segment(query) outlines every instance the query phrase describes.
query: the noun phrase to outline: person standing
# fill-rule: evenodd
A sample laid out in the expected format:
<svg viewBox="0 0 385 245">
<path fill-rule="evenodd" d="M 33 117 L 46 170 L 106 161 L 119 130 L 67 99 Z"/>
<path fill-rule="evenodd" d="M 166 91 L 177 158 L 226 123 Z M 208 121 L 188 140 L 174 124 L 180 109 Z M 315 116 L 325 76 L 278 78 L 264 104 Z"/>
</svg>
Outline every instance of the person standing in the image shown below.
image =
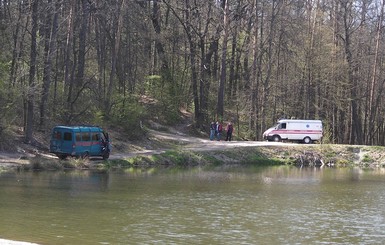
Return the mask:
<svg viewBox="0 0 385 245">
<path fill-rule="evenodd" d="M 210 140 L 214 140 L 215 135 L 216 131 L 216 124 L 213 122 L 211 122 L 210 127 Z"/>
<path fill-rule="evenodd" d="M 230 141 L 232 140 L 233 126 L 231 122 L 229 122 L 226 128 L 227 133 L 226 136 L 226 141 Z"/>
<path fill-rule="evenodd" d="M 216 132 L 217 140 L 219 141 L 221 140 L 222 126 L 219 122 L 218 120 L 216 123 Z"/>
</svg>

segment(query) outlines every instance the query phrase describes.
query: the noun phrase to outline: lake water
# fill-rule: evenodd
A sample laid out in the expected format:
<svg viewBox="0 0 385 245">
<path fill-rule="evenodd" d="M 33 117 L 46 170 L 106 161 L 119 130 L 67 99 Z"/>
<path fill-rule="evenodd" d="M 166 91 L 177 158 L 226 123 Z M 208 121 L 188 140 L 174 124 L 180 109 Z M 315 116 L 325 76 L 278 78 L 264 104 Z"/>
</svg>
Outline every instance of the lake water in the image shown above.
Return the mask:
<svg viewBox="0 0 385 245">
<path fill-rule="evenodd" d="M 269 167 L 261 168 L 232 166 L 209 169 L 196 168 L 188 169 L 151 169 L 143 170 L 131 169 L 108 172 L 82 171 L 52 172 L 0 173 L 0 238 L 33 242 L 41 244 L 238 244 L 383 244 L 385 240 L 385 170 L 339 169 L 300 169 L 292 167 Z"/>
</svg>

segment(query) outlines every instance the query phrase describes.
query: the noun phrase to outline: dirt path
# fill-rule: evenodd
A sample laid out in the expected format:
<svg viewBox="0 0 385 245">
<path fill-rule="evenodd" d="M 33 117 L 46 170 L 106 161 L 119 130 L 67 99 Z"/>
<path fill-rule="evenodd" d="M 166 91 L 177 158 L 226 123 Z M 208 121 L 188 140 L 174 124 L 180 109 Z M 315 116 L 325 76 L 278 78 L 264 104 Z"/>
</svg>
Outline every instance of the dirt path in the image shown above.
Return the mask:
<svg viewBox="0 0 385 245">
<path fill-rule="evenodd" d="M 249 147 L 272 146 L 286 146 L 290 145 L 292 146 L 301 144 L 284 143 L 280 142 L 254 141 L 221 141 L 205 139 L 196 137 L 190 136 L 178 131 L 168 132 L 161 132 L 153 130 L 149 130 L 149 137 L 155 139 L 159 141 L 169 142 L 173 142 L 177 145 L 177 149 L 188 151 L 211 151 L 220 150 L 231 149 L 239 147 Z M 129 157 L 133 157 L 139 155 L 146 155 L 161 154 L 169 150 L 176 149 L 174 148 L 164 148 L 162 149 L 153 149 L 138 151 L 134 151 L 127 153 L 112 153 L 110 157 L 112 159 L 120 159 Z"/>
<path fill-rule="evenodd" d="M 119 159 L 128 158 L 140 155 L 148 155 L 161 154 L 169 150 L 175 150 L 175 149 L 187 151 L 209 151 L 230 149 L 240 147 L 278 146 L 288 146 L 288 143 L 260 141 L 219 141 L 196 137 L 188 135 L 173 128 L 166 132 L 153 130 L 149 130 L 148 139 L 159 142 L 164 143 L 165 147 L 158 147 L 154 148 L 148 147 L 144 151 L 142 146 L 137 148 L 141 150 L 121 151 L 114 150 L 114 144 L 110 158 L 114 160 Z M 57 159 L 57 157 L 46 152 L 40 152 L 36 150 L 34 151 L 22 151 L 10 153 L 8 152 L 0 152 L 0 167 L 11 167 L 19 164 L 28 163 L 30 158 L 39 155 L 45 158 L 50 158 Z M 298 144 L 289 144 L 292 145 L 300 145 Z"/>
</svg>

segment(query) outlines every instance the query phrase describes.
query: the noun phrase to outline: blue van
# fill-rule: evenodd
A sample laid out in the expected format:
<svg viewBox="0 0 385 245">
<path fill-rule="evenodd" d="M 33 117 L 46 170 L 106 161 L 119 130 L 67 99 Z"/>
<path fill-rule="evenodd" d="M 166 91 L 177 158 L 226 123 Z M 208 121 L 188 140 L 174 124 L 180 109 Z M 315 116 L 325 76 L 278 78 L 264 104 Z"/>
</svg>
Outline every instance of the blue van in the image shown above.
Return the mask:
<svg viewBox="0 0 385 245">
<path fill-rule="evenodd" d="M 76 157 L 85 157 L 100 156 L 104 159 L 108 159 L 111 151 L 111 147 L 108 134 L 99 127 L 95 126 L 57 126 L 53 128 L 50 143 L 50 152 L 56 155 L 61 159 L 65 159 L 69 156 Z"/>
</svg>

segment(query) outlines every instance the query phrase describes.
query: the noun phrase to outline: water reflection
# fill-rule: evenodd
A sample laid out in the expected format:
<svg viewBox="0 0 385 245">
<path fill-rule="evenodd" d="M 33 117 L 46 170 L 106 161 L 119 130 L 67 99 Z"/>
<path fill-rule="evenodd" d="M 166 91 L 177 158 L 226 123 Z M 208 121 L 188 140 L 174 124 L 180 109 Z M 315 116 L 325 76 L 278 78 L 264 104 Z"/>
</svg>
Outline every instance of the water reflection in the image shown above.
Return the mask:
<svg viewBox="0 0 385 245">
<path fill-rule="evenodd" d="M 243 167 L 235 165 L 210 169 L 201 168 L 183 169 L 129 169 L 111 172 L 85 171 L 6 173 L 0 174 L 0 234 L 2 238 L 30 241 L 45 244 L 187 244 L 310 244 L 324 243 L 343 244 L 380 244 L 385 238 L 385 191 L 383 187 L 385 175 L 383 170 L 294 168 L 285 166 L 260 168 L 256 167 Z"/>
</svg>

